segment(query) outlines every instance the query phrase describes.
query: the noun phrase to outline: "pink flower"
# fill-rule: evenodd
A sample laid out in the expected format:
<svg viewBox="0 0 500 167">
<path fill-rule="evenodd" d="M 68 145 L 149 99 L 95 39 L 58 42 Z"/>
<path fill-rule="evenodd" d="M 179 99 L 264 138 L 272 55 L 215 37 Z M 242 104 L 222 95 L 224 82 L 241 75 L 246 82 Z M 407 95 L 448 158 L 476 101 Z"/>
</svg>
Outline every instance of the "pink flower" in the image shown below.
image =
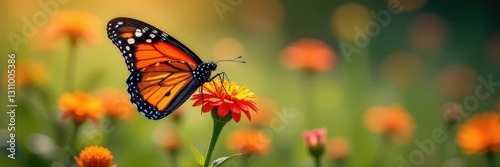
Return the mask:
<svg viewBox="0 0 500 167">
<path fill-rule="evenodd" d="M 304 139 L 306 144 L 308 148 L 313 148 L 322 147 L 325 145 L 326 141 L 327 129 L 325 128 L 319 128 L 321 129 L 316 129 L 308 131 L 304 131 L 303 134 Z"/>
</svg>

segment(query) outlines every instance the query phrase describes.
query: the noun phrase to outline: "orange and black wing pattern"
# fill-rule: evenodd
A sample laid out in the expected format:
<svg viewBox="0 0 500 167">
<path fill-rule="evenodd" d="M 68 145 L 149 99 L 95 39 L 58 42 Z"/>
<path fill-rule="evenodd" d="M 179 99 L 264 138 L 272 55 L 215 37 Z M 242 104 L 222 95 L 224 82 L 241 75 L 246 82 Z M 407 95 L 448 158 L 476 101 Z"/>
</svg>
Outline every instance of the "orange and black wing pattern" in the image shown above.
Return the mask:
<svg viewBox="0 0 500 167">
<path fill-rule="evenodd" d="M 118 47 L 124 58 L 128 69 L 131 73 L 127 81 L 128 91 L 131 96 L 131 101 L 137 108 L 142 113 L 148 118 L 155 120 L 163 118 L 171 113 L 186 101 L 191 95 L 201 84 L 195 81 L 192 74 L 199 64 L 203 64 L 200 58 L 185 46 L 174 38 L 162 31 L 148 24 L 141 21 L 129 18 L 116 18 L 109 21 L 107 29 L 108 36 L 114 44 Z"/>
</svg>

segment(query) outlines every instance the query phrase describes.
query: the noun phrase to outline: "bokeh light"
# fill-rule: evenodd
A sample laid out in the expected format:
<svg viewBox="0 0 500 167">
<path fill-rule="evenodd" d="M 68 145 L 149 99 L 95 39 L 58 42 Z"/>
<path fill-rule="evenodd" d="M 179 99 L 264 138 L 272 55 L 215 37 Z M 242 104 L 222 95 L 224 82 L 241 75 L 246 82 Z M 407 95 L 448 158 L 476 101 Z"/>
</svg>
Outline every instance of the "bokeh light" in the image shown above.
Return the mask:
<svg viewBox="0 0 500 167">
<path fill-rule="evenodd" d="M 495 106 L 495 110 L 499 112 L 500 112 L 500 97 L 496 102 Z"/>
<path fill-rule="evenodd" d="M 350 41 L 354 40 L 354 39 L 358 33 L 354 30 L 358 27 L 361 31 L 365 31 L 365 26 L 372 21 L 372 17 L 369 12 L 368 8 L 358 3 L 346 3 L 339 7 L 333 12 L 331 17 L 330 24 L 331 31 L 341 39 L 343 40 Z"/>
<path fill-rule="evenodd" d="M 346 159 L 349 155 L 351 151 L 351 143 L 346 138 L 342 137 L 334 137 L 330 139 L 329 139 L 327 143 L 326 150 L 326 154 L 327 158 L 335 160 L 341 160 Z"/>
<path fill-rule="evenodd" d="M 220 60 L 226 60 L 233 59 L 238 56 L 246 55 L 244 47 L 241 43 L 241 42 L 236 39 L 228 37 L 224 38 L 222 38 L 217 41 L 214 45 L 212 50 L 212 54 L 214 58 L 215 61 Z"/>
<path fill-rule="evenodd" d="M 487 54 L 489 58 L 496 66 L 500 66 L 500 30 L 498 30 L 491 34 L 486 44 Z"/>
<path fill-rule="evenodd" d="M 282 23 L 285 15 L 285 12 L 281 0 L 253 0 L 251 1 L 245 1 L 238 7 L 240 12 L 239 15 L 240 19 L 245 26 L 246 27 L 259 32 L 267 32 L 276 30 Z"/>
<path fill-rule="evenodd" d="M 44 157 L 49 158 L 54 158 L 54 157 L 56 153 L 56 146 L 53 140 L 48 136 L 43 134 L 37 133 L 29 136 L 27 143 L 27 148 L 33 153 L 38 154 Z"/>
<path fill-rule="evenodd" d="M 0 5 L 7 6 L 9 8 L 5 8 L 5 12 L 8 17 L 8 18 L 15 19 L 24 19 L 25 22 L 31 20 L 36 14 L 36 18 L 42 21 L 44 17 L 45 18 L 51 17 L 46 14 L 41 12 L 36 12 L 39 8 L 39 4 L 37 3 L 33 3 L 33 1 L 31 0 L 20 0 L 18 1 L 4 1 L 0 2 Z"/>
<path fill-rule="evenodd" d="M 439 15 L 432 13 L 425 13 L 421 14 L 414 18 L 410 25 L 410 35 L 413 46 L 419 49 L 426 51 L 430 53 L 436 53 L 441 50 L 446 43 L 448 34 L 448 29 L 447 24 L 444 18 Z"/>
<path fill-rule="evenodd" d="M 382 76 L 390 83 L 396 86 L 401 87 L 409 86 L 416 83 L 423 75 L 424 65 L 420 57 L 412 53 L 404 51 L 398 51 L 389 55 L 383 62 L 381 68 Z"/>
<path fill-rule="evenodd" d="M 265 97 L 259 97 L 256 101 L 259 112 L 255 114 L 252 115 L 252 119 L 249 123 L 258 127 L 265 127 L 270 125 L 272 119 L 277 117 L 278 116 L 274 113 L 279 109 L 279 105 L 273 99 Z"/>
<path fill-rule="evenodd" d="M 327 72 L 333 69 L 337 63 L 337 59 L 336 54 L 333 49 L 321 40 L 313 39 L 299 39 L 283 50 L 281 57 L 282 62 L 285 67 L 289 69 L 304 69 L 323 72 Z"/>
<path fill-rule="evenodd" d="M 125 120 L 130 120 L 135 117 L 136 112 L 134 107 L 130 101 L 130 98 L 126 91 L 115 88 L 109 87 L 105 88 L 102 88 L 94 92 L 95 96 L 100 99 L 103 105 L 106 110 L 107 115 L 114 118 Z"/>
<path fill-rule="evenodd" d="M 176 147 L 180 147 L 180 143 L 181 143 L 179 134 L 178 130 L 179 128 L 177 125 L 165 123 L 160 123 L 162 124 L 159 124 L 153 129 L 152 134 L 152 138 L 155 144 L 163 148 L 168 149 Z M 168 141 L 170 139 L 173 141 Z"/>
<path fill-rule="evenodd" d="M 365 113 L 363 118 L 365 125 L 368 129 L 374 133 L 385 135 L 389 136 L 391 141 L 400 144 L 408 144 L 412 139 L 414 135 L 416 127 L 413 120 L 413 116 L 408 111 L 405 107 L 399 104 L 394 104 L 389 106 L 374 106 L 368 109 Z"/>
<path fill-rule="evenodd" d="M 17 69 L 15 74 L 16 84 L 16 85 L 20 87 L 27 86 L 31 86 L 35 85 L 38 86 L 43 85 L 47 83 L 49 78 L 49 70 L 45 63 L 35 59 L 22 59 L 24 60 L 19 60 L 17 63 Z M 5 70 L 4 77 L 6 81 L 8 77 L 8 72 L 6 71 Z"/>
<path fill-rule="evenodd" d="M 397 9 L 401 9 L 404 12 L 408 13 L 416 11 L 420 9 L 426 4 L 428 0 L 387 0 L 388 4 L 398 6 Z"/>
<path fill-rule="evenodd" d="M 477 75 L 475 71 L 468 67 L 463 65 L 451 65 L 442 70 L 437 76 L 438 85 L 440 89 L 443 94 L 454 98 L 463 97 L 472 93 L 477 83 L 476 79 Z"/>
<path fill-rule="evenodd" d="M 240 152 L 244 154 L 268 154 L 272 148 L 271 144 L 271 140 L 267 134 L 262 131 L 254 129 L 237 129 L 229 134 L 226 140 L 226 147 L 230 150 L 236 151 Z"/>
</svg>

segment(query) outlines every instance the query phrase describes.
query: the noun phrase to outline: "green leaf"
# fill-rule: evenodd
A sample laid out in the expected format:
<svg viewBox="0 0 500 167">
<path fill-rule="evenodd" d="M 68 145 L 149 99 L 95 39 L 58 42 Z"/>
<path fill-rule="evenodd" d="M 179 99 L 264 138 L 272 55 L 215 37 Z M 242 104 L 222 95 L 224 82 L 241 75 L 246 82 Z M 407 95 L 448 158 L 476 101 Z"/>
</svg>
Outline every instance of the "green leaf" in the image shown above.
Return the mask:
<svg viewBox="0 0 500 167">
<path fill-rule="evenodd" d="M 191 149 L 194 155 L 196 160 L 199 165 L 199 166 L 203 166 L 205 161 L 205 157 L 201 154 L 200 153 L 195 147 L 191 145 Z"/>
<path fill-rule="evenodd" d="M 218 167 L 221 166 L 226 162 L 231 159 L 235 157 L 237 157 L 243 154 L 241 153 L 237 153 L 239 154 L 234 154 L 226 157 L 222 157 L 215 160 L 210 164 L 214 167 Z"/>
</svg>

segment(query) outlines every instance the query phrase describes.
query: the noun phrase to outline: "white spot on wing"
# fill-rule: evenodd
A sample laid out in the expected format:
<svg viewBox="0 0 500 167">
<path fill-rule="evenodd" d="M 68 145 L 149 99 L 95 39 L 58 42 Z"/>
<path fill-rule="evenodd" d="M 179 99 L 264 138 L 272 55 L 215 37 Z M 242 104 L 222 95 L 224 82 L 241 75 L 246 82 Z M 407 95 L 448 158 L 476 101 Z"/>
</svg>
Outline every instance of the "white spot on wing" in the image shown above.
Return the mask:
<svg viewBox="0 0 500 167">
<path fill-rule="evenodd" d="M 136 29 L 135 35 L 138 37 L 141 37 L 143 34 L 141 30 L 142 29 Z"/>
<path fill-rule="evenodd" d="M 127 40 L 128 44 L 134 44 L 135 43 L 135 39 L 131 38 L 130 38 Z"/>
<path fill-rule="evenodd" d="M 146 39 L 147 44 L 148 43 L 151 43 L 153 41 L 150 39 Z"/>
<path fill-rule="evenodd" d="M 135 32 L 135 36 L 137 37 L 141 37 L 142 36 L 142 32 Z"/>
</svg>

